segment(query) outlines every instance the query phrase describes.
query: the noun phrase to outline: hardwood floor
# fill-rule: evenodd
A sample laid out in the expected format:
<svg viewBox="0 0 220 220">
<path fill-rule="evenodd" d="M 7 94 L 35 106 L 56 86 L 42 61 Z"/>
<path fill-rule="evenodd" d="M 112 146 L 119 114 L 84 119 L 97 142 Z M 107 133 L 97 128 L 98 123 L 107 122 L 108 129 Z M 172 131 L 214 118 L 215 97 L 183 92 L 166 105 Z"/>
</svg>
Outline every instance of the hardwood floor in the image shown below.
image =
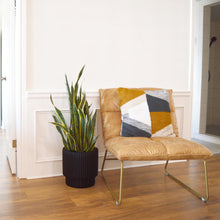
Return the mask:
<svg viewBox="0 0 220 220">
<path fill-rule="evenodd" d="M 0 219 L 12 220 L 23 219 L 68 219 L 132 219 L 188 219 L 220 219 L 220 156 L 216 156 L 207 162 L 209 180 L 210 198 L 208 202 L 204 203 L 171 179 L 163 174 L 163 165 L 126 169 L 124 171 L 124 186 L 122 205 L 116 206 L 103 180 L 100 175 L 96 178 L 96 182 L 95 186 L 85 189 L 81 189 L 71 188 L 65 185 L 64 177 L 59 177 L 29 180 L 19 180 L 10 174 L 5 154 L 2 145 L 4 145 L 4 140 L 0 139 Z M 170 171 L 184 181 L 199 191 L 205 191 L 204 184 L 203 165 L 202 161 L 192 161 L 170 164 Z M 106 171 L 106 176 L 111 183 L 113 188 L 117 190 L 119 182 L 119 169 L 112 171 Z"/>
</svg>

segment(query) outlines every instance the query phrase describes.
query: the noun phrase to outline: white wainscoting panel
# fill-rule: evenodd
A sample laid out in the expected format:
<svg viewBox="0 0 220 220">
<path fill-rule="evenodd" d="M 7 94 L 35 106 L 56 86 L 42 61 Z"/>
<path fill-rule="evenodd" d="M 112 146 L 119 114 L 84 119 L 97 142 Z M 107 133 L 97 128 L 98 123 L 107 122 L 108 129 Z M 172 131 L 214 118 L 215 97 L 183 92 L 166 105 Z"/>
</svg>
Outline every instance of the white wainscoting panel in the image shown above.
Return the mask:
<svg viewBox="0 0 220 220">
<path fill-rule="evenodd" d="M 177 120 L 179 135 L 181 137 L 183 137 L 184 121 L 184 106 L 176 106 L 175 108 Z"/>
<path fill-rule="evenodd" d="M 26 145 L 23 148 L 28 156 L 25 160 L 25 174 L 22 178 L 34 178 L 55 176 L 62 175 L 62 140 L 55 127 L 49 122 L 53 122 L 52 113 L 53 107 L 49 100 L 50 92 L 26 92 L 27 110 L 26 130 L 23 143 Z M 180 136 L 190 139 L 191 121 L 191 97 L 190 92 L 176 92 L 174 95 L 174 100 L 176 108 L 177 120 Z M 90 104 L 91 102 L 93 109 L 98 109 L 97 120 L 97 130 L 96 132 L 99 137 L 97 142 L 97 146 L 99 150 L 99 168 L 100 170 L 105 150 L 102 137 L 102 132 L 99 107 L 99 96 L 98 92 L 88 92 L 87 97 Z M 67 96 L 65 92 L 61 92 L 52 92 L 54 102 L 58 108 L 62 109 L 66 118 L 68 117 L 68 104 L 66 100 Z M 138 162 L 134 161 L 125 162 L 125 167 L 131 167 L 151 165 L 164 163 L 164 161 L 142 161 Z M 106 169 L 115 169 L 119 168 L 120 164 L 118 161 L 106 162 Z"/>
<path fill-rule="evenodd" d="M 190 140 L 191 138 L 191 129 L 192 111 L 192 107 L 191 93 L 189 92 L 174 92 L 173 95 L 175 106 L 176 113 L 178 126 L 179 130 L 180 137 L 183 137 Z"/>
<path fill-rule="evenodd" d="M 36 155 L 36 159 L 35 161 L 39 163 L 44 162 L 61 160 L 62 159 L 61 155 L 62 149 L 62 140 L 60 136 L 57 133 L 56 127 L 49 122 L 53 121 L 52 115 L 52 111 L 50 110 L 37 110 L 35 111 L 34 126 L 34 142 Z M 65 118 L 69 117 L 68 116 L 68 111 L 66 110 L 61 110 L 64 114 Z"/>
</svg>

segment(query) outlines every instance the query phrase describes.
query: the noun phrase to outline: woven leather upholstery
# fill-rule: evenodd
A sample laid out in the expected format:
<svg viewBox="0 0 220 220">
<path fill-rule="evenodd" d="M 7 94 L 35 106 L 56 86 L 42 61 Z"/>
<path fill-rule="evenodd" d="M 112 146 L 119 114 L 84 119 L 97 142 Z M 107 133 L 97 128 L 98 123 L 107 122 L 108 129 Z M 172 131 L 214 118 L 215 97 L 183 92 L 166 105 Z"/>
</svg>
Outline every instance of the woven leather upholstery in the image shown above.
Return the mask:
<svg viewBox="0 0 220 220">
<path fill-rule="evenodd" d="M 140 160 L 167 160 L 190 159 L 206 159 L 212 156 L 212 154 L 207 148 L 202 145 L 179 137 L 174 103 L 172 95 L 172 90 L 168 90 L 170 97 L 170 105 L 172 121 L 173 128 L 176 135 L 176 137 L 156 137 L 152 138 L 140 137 L 120 137 L 121 125 L 121 115 L 118 97 L 116 88 L 111 89 L 99 89 L 100 97 L 100 108 L 102 125 L 103 135 L 104 142 L 107 150 L 114 155 L 117 159 L 122 160 L 129 160 L 133 161 Z M 146 90 L 161 90 L 158 88 L 140 88 Z"/>
</svg>

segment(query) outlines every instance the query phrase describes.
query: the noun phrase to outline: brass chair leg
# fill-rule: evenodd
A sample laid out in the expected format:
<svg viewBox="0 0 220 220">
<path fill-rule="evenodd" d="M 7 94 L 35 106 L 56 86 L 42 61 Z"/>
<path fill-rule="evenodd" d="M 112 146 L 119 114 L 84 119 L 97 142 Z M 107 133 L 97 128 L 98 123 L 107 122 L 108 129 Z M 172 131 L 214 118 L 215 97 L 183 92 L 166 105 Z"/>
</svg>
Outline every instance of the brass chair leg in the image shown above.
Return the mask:
<svg viewBox="0 0 220 220">
<path fill-rule="evenodd" d="M 165 166 L 165 173 L 166 175 L 171 177 L 174 180 L 180 184 L 189 191 L 199 198 L 204 202 L 208 201 L 209 197 L 208 184 L 208 180 L 207 169 L 206 160 L 203 160 L 204 162 L 205 179 L 206 189 L 206 196 L 204 197 L 200 194 L 191 188 L 187 185 L 182 182 L 178 179 L 172 175 L 167 171 L 168 161 L 167 159 Z"/>
<path fill-rule="evenodd" d="M 106 149 L 105 153 L 102 166 L 101 173 L 102 176 L 108 188 L 116 202 L 116 205 L 120 205 L 121 204 L 122 196 L 122 192 L 123 176 L 123 161 L 120 161 L 121 163 L 120 180 L 119 194 L 119 198 L 117 198 L 117 197 L 109 184 L 106 179 L 103 173 L 104 169 L 105 161 L 108 160 L 116 160 L 113 158 L 109 159 L 105 158 L 107 157 L 107 151 Z"/>
</svg>

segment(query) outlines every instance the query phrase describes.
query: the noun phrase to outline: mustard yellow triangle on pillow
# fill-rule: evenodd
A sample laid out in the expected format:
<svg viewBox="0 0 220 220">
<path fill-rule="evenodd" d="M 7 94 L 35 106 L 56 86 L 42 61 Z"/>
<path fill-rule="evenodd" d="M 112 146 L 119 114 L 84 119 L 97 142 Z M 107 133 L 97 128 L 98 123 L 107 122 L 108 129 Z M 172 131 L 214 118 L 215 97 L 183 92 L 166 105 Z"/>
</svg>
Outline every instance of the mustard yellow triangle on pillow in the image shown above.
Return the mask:
<svg viewBox="0 0 220 220">
<path fill-rule="evenodd" d="M 117 89 L 117 93 L 119 94 L 119 102 L 120 106 L 121 106 L 133 99 L 141 95 L 145 94 L 145 91 L 140 89 L 135 89 L 121 88 L 121 87 Z"/>
</svg>

